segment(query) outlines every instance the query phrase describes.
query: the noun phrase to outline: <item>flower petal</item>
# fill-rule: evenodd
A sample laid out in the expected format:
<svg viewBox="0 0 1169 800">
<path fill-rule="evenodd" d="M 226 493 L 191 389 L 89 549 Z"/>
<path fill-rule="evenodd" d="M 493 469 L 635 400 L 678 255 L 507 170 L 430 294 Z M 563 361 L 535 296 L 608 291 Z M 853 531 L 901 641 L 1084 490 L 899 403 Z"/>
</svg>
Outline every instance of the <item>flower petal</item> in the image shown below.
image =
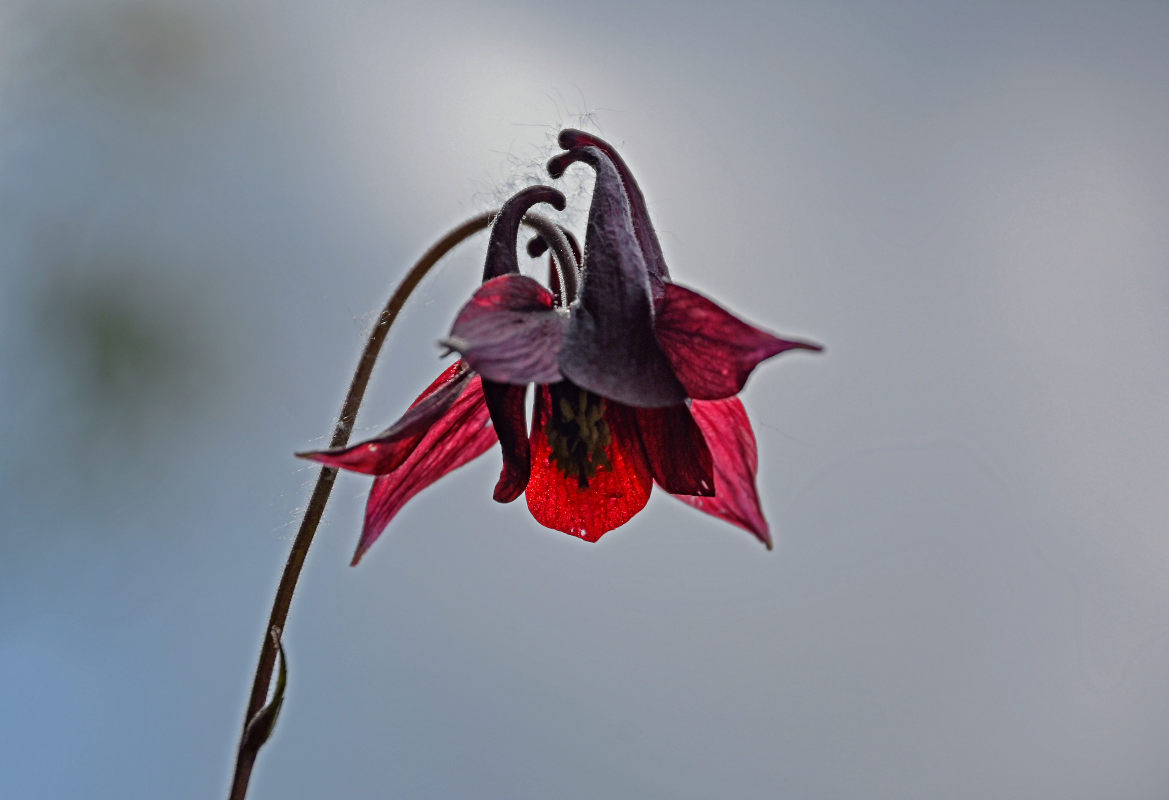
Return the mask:
<svg viewBox="0 0 1169 800">
<path fill-rule="evenodd" d="M 596 136 L 576 129 L 563 129 L 559 135 L 558 144 L 566 150 L 594 145 L 609 157 L 619 174 L 629 201 L 634 231 L 644 256 L 653 299 L 658 302 L 664 292 L 664 284 L 669 281 L 669 273 L 656 232 L 650 220 L 644 195 L 627 164 L 612 145 Z M 555 178 L 563 173 L 564 166 L 560 162 L 563 156 L 553 157 L 549 165 L 550 174 Z"/>
<path fill-rule="evenodd" d="M 822 346 L 811 343 L 782 339 L 748 324 L 702 295 L 678 284 L 666 284 L 663 300 L 658 309 L 655 324 L 657 337 L 675 372 L 691 398 L 710 400 L 730 397 L 741 391 L 748 377 L 757 364 L 766 359 L 790 349 L 822 350 Z"/>
<path fill-rule="evenodd" d="M 628 201 L 615 167 L 602 151 L 592 146 L 569 151 L 560 158 L 570 161 L 582 160 L 594 167 L 597 174 L 586 233 L 583 279 L 579 301 L 574 305 L 560 358 L 561 373 L 575 384 L 598 395 L 635 407 L 664 407 L 682 402 L 687 396 L 653 333 L 653 312 L 645 261 L 635 236 Z"/>
<path fill-rule="evenodd" d="M 474 376 L 466 361 L 460 359 L 444 371 L 411 405 L 408 410 L 398 421 L 376 436 L 360 443 L 332 449 L 297 453 L 298 457 L 314 460 L 332 467 L 372 475 L 388 473 L 398 467 L 414 450 L 433 425 L 446 414 L 458 397 L 466 391 Z"/>
<path fill-rule="evenodd" d="M 569 322 L 566 316 L 553 308 L 553 295 L 534 279 L 515 273 L 494 278 L 483 284 L 460 311 L 444 344 L 461 353 L 474 370 L 490 380 L 509 384 L 554 383 L 562 379 L 558 364 L 560 349 Z"/>
<path fill-rule="evenodd" d="M 610 429 L 610 441 L 604 452 L 611 466 L 601 468 L 589 479 L 587 488 L 581 488 L 577 477 L 566 476 L 554 463 L 546 429 L 551 413 L 551 392 L 547 386 L 538 386 L 536 393 L 531 439 L 532 455 L 532 471 L 526 493 L 528 506 L 534 518 L 544 526 L 594 542 L 607 532 L 625 523 L 646 505 L 652 488 L 651 472 L 638 436 L 632 410 L 618 404 L 607 403 L 604 418 Z"/>
<path fill-rule="evenodd" d="M 443 476 L 485 452 L 498 440 L 491 424 L 480 378 L 476 375 L 443 417 L 428 431 L 408 458 L 395 471 L 380 476 L 373 482 L 366 508 L 364 527 L 352 563 L 356 564 L 406 502 L 419 492 Z"/>
<path fill-rule="evenodd" d="M 710 496 L 715 492 L 711 451 L 689 408 L 684 403 L 679 405 L 656 409 L 634 409 L 641 439 L 654 480 L 667 491 L 673 494 Z"/>
<path fill-rule="evenodd" d="M 769 526 L 761 511 L 755 478 L 758 466 L 756 441 L 743 405 L 736 397 L 713 401 L 693 400 L 691 410 L 696 422 L 703 432 L 712 452 L 715 493 L 714 498 L 674 494 L 678 499 L 700 510 L 738 526 L 754 534 L 768 549 L 772 548 Z"/>
<path fill-rule="evenodd" d="M 525 405 L 527 387 L 500 383 L 484 380 L 482 385 L 493 426 L 500 441 L 503 459 L 503 467 L 492 497 L 499 503 L 513 502 L 525 490 L 530 474 L 530 452 Z"/>
</svg>

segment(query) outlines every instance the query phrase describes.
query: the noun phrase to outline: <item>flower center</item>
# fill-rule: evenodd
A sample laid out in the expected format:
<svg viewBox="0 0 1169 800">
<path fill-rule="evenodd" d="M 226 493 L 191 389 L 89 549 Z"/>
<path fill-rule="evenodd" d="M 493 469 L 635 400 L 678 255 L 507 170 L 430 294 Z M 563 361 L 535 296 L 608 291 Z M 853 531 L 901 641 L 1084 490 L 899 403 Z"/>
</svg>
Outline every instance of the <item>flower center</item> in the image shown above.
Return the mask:
<svg viewBox="0 0 1169 800">
<path fill-rule="evenodd" d="M 612 468 L 606 450 L 611 440 L 610 428 L 603 417 L 606 405 L 603 398 L 565 381 L 551 386 L 552 413 L 545 426 L 545 431 L 551 450 L 551 459 L 565 476 L 577 478 L 580 489 L 588 489 L 588 481 L 602 468 Z"/>
</svg>

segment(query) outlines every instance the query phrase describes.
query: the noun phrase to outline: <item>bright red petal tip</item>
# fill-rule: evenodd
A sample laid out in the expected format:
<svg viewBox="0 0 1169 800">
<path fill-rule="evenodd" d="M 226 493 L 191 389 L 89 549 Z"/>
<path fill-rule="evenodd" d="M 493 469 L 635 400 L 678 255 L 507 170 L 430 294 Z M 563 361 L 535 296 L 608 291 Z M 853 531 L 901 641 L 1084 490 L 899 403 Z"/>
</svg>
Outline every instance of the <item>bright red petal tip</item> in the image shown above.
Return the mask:
<svg viewBox="0 0 1169 800">
<path fill-rule="evenodd" d="M 821 345 L 782 339 L 748 324 L 700 294 L 684 287 L 671 283 L 666 285 L 664 298 L 657 310 L 655 333 L 673 368 L 691 398 L 709 400 L 731 397 L 740 392 L 753 369 L 762 361 L 790 349 L 822 350 Z"/>
<path fill-rule="evenodd" d="M 651 472 L 641 445 L 631 409 L 614 403 L 608 404 L 603 418 L 610 428 L 610 443 L 604 450 L 612 467 L 601 467 L 588 482 L 588 488 L 580 488 L 578 478 L 566 476 L 554 463 L 545 428 L 551 414 L 551 395 L 547 386 L 537 387 L 531 438 L 532 470 L 526 493 L 528 506 L 534 518 L 542 525 L 594 542 L 607 532 L 627 522 L 647 504 L 652 488 Z"/>
<path fill-rule="evenodd" d="M 395 423 L 377 436 L 357 444 L 327 450 L 296 453 L 298 457 L 314 460 L 331 467 L 367 474 L 378 475 L 390 472 L 406 460 L 436 421 L 443 417 L 460 395 L 466 390 L 474 375 L 465 361 L 459 360 L 444 371 L 411 405 L 406 413 Z"/>
<path fill-rule="evenodd" d="M 692 401 L 691 411 L 711 450 L 713 461 L 715 497 L 702 497 L 674 494 L 678 499 L 694 507 L 753 533 L 769 549 L 773 548 L 769 526 L 761 510 L 755 479 L 758 465 L 756 441 L 744 407 L 737 397 L 714 401 Z"/>
<path fill-rule="evenodd" d="M 409 499 L 448 473 L 485 452 L 498 440 L 491 423 L 479 376 L 474 376 L 443 417 L 430 428 L 410 455 L 396 470 L 375 479 L 366 508 L 364 528 L 352 562 L 354 566 Z"/>
</svg>

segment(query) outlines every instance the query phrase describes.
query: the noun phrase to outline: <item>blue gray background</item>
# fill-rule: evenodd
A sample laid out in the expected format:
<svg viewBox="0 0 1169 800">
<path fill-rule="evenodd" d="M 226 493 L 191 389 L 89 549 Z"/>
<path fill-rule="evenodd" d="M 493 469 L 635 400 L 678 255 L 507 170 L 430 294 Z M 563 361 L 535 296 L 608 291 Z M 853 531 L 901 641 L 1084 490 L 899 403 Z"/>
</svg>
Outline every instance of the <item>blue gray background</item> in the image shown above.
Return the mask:
<svg viewBox="0 0 1169 800">
<path fill-rule="evenodd" d="M 760 485 L 779 546 L 769 554 L 746 534 L 663 497 L 595 547 L 538 527 L 523 507 L 490 501 L 498 460 L 488 456 L 415 498 L 358 569 L 349 569 L 368 479 L 343 476 L 311 554 L 286 636 L 292 683 L 277 733 L 261 757 L 250 797 L 445 798 L 1163 798 L 1169 795 L 1169 314 L 1169 7 L 1162 3 L 843 3 L 621 4 L 313 2 L 5 2 L 0 7 L 0 796 L 7 798 L 205 798 L 223 795 L 265 615 L 315 470 L 290 454 L 325 442 L 370 319 L 401 274 L 442 231 L 536 177 L 560 125 L 588 126 L 620 145 L 644 186 L 675 277 L 778 332 L 825 342 L 825 356 L 787 355 L 759 369 L 744 393 L 760 441 Z M 477 279 L 482 240 L 462 247 L 425 286 L 394 332 L 357 427 L 369 434 L 393 419 L 439 369 L 436 342 Z"/>
</svg>

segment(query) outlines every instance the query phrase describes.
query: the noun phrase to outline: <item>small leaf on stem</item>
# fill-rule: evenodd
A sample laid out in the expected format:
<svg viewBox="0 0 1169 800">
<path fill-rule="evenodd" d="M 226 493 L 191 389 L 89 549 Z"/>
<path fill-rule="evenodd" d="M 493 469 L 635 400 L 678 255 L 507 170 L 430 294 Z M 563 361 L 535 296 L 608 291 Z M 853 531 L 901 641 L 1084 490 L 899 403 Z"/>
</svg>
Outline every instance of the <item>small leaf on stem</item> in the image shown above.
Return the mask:
<svg viewBox="0 0 1169 800">
<path fill-rule="evenodd" d="M 273 627 L 269 633 L 277 649 L 279 663 L 277 680 L 274 694 L 270 702 L 254 715 L 246 727 L 241 748 L 255 752 L 268 740 L 273 731 L 283 702 L 287 680 L 286 660 L 278 628 Z"/>
</svg>

